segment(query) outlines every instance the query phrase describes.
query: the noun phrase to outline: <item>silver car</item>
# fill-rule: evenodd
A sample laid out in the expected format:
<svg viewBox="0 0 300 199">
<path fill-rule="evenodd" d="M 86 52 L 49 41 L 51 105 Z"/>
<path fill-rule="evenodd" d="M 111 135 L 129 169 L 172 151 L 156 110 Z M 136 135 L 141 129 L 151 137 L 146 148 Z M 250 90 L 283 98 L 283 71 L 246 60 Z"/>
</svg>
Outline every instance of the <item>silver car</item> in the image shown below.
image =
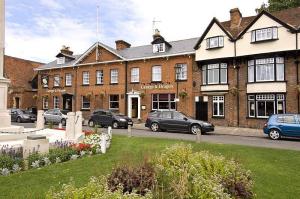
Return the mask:
<svg viewBox="0 0 300 199">
<path fill-rule="evenodd" d="M 51 109 L 47 111 L 44 114 L 45 123 L 61 123 L 64 127 L 66 124 L 67 116 L 67 112 L 69 111 L 65 111 L 58 109 Z"/>
</svg>

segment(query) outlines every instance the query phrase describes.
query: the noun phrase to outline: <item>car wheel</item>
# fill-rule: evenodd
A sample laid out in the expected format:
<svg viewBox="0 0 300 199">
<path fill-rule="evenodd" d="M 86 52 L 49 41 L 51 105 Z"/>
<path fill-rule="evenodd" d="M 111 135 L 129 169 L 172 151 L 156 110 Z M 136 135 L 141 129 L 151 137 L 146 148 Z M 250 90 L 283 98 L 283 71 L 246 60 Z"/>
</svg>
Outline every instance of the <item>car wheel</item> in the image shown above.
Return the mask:
<svg viewBox="0 0 300 199">
<path fill-rule="evenodd" d="M 197 124 L 195 124 L 191 126 L 191 130 L 190 130 L 192 134 L 196 135 L 196 134 L 200 132 L 201 133 L 202 133 L 201 130 L 201 126 Z"/>
<path fill-rule="evenodd" d="M 151 130 L 154 132 L 158 132 L 159 130 L 159 124 L 155 122 L 151 124 Z"/>
<path fill-rule="evenodd" d="M 90 127 L 94 127 L 95 125 L 94 121 L 93 120 L 89 120 L 88 125 Z"/>
<path fill-rule="evenodd" d="M 117 128 L 119 127 L 117 120 L 116 122 L 115 120 L 112 124 L 112 128 L 116 129 Z"/>
<path fill-rule="evenodd" d="M 21 123 L 22 122 L 20 117 L 17 118 L 17 123 Z"/>
<path fill-rule="evenodd" d="M 61 121 L 62 126 L 65 126 L 66 125 L 66 121 L 67 120 L 63 119 Z"/>
<path fill-rule="evenodd" d="M 280 139 L 281 135 L 280 136 L 280 131 L 276 129 L 271 129 L 269 133 L 269 137 L 273 140 L 277 140 Z"/>
</svg>

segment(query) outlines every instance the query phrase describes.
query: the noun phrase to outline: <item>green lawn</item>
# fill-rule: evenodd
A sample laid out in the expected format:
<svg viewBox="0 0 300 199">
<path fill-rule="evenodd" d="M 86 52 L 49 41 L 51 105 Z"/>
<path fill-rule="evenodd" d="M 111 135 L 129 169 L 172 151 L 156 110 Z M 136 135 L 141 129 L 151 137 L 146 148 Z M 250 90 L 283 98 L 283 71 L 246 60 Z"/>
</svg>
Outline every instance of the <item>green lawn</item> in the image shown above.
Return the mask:
<svg viewBox="0 0 300 199">
<path fill-rule="evenodd" d="M 274 199 L 295 198 L 299 198 L 300 194 L 300 152 L 296 151 L 259 148 L 233 145 L 213 144 L 205 143 L 197 144 L 193 142 L 151 138 L 128 138 L 124 136 L 114 136 L 112 145 L 107 154 L 103 155 L 98 155 L 81 159 L 53 165 L 39 169 L 27 171 L 5 177 L 0 175 L 0 198 L 42 198 L 47 190 L 52 186 L 58 187 L 62 183 L 66 183 L 72 178 L 76 183 L 76 185 L 80 186 L 87 182 L 90 177 L 109 173 L 113 167 L 119 164 L 135 164 L 144 160 L 144 156 L 150 158 L 164 148 L 175 143 L 180 142 L 191 143 L 195 151 L 202 150 L 207 150 L 215 154 L 221 154 L 229 158 L 233 158 L 252 171 L 255 183 L 255 192 L 258 198 L 270 198 Z"/>
</svg>

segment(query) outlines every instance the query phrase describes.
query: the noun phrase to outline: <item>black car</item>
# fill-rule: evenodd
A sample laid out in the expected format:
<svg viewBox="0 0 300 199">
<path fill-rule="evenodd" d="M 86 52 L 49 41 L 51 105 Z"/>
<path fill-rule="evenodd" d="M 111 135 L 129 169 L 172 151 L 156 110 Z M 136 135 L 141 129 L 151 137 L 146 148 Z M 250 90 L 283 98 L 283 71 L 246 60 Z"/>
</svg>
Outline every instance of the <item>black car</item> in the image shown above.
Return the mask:
<svg viewBox="0 0 300 199">
<path fill-rule="evenodd" d="M 31 112 L 25 110 L 15 109 L 11 109 L 10 111 L 11 117 L 11 121 L 14 122 L 19 122 L 17 123 L 26 122 L 35 122 L 37 120 L 36 115 L 31 113 Z"/>
<path fill-rule="evenodd" d="M 199 120 L 196 120 L 189 117 L 180 112 L 176 111 L 158 111 L 149 113 L 145 126 L 149 128 L 153 131 L 155 132 L 160 131 L 172 131 L 185 132 L 189 132 L 195 134 L 198 132 L 204 133 L 214 131 L 214 125 L 210 123 Z"/>
<path fill-rule="evenodd" d="M 96 125 L 101 126 L 112 126 L 112 128 L 117 128 L 122 127 L 127 128 L 129 124 L 130 125 L 132 126 L 133 124 L 132 119 L 124 115 L 108 110 L 98 109 L 100 110 L 95 110 L 92 114 L 88 122 L 88 124 L 91 128 L 92 127 Z"/>
</svg>

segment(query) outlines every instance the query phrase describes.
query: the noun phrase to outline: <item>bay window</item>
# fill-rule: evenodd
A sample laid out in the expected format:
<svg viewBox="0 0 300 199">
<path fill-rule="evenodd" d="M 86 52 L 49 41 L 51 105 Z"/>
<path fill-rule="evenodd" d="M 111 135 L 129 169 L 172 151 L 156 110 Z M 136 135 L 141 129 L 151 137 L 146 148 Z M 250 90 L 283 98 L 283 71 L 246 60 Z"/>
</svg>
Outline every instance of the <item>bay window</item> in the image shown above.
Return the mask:
<svg viewBox="0 0 300 199">
<path fill-rule="evenodd" d="M 216 117 L 224 117 L 224 96 L 213 96 L 213 116 Z"/>
<path fill-rule="evenodd" d="M 215 37 L 207 38 L 206 41 L 206 48 L 208 49 L 219 48 L 224 46 L 224 37 L 222 36 L 217 36 Z"/>
<path fill-rule="evenodd" d="M 175 94 L 153 94 L 152 97 L 152 110 L 174 110 L 176 109 L 175 98 Z"/>
<path fill-rule="evenodd" d="M 271 58 L 255 59 L 248 61 L 248 82 L 255 82 L 274 81 L 284 81 L 284 59 L 283 57 L 279 57 L 273 58 L 275 57 Z"/>
<path fill-rule="evenodd" d="M 255 42 L 262 41 L 278 39 L 278 28 L 276 27 L 268 27 L 270 28 L 266 28 L 254 30 L 251 33 L 251 42 Z"/>
<path fill-rule="evenodd" d="M 215 64 L 211 64 L 205 65 L 202 67 L 202 77 L 203 85 L 210 84 L 227 84 L 227 64 L 225 63 L 219 63 Z"/>
<path fill-rule="evenodd" d="M 275 114 L 280 114 L 285 113 L 285 95 L 283 94 L 251 94 L 249 95 L 248 96 L 248 116 L 254 118 L 268 118 L 270 115 Z"/>
</svg>

